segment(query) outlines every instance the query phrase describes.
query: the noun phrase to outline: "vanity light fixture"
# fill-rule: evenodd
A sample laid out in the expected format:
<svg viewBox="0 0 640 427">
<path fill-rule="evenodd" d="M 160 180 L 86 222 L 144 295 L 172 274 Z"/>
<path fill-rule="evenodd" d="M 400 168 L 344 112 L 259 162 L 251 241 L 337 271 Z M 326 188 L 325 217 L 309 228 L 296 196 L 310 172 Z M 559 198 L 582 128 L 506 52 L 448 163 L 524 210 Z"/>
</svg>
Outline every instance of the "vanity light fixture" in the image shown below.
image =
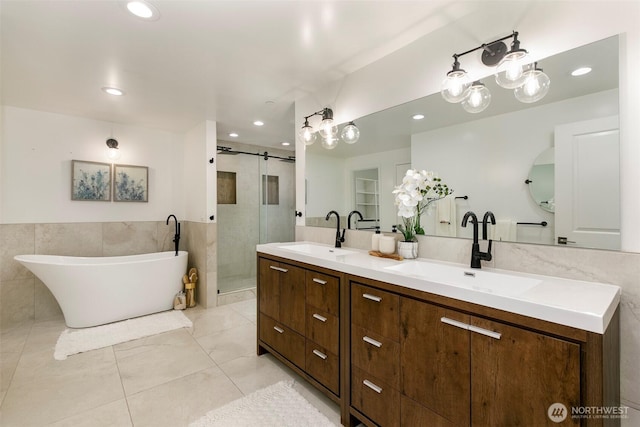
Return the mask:
<svg viewBox="0 0 640 427">
<path fill-rule="evenodd" d="M 512 34 L 466 51 L 462 53 L 453 55 L 454 61 L 452 70 L 448 72 L 446 77 L 441 86 L 441 95 L 447 101 L 453 103 L 462 103 L 465 110 L 472 113 L 482 112 L 490 103 L 491 95 L 486 87 L 478 81 L 471 83 L 465 70 L 461 69 L 458 59 L 462 56 L 482 49 L 481 61 L 485 66 L 497 67 L 495 74 L 496 83 L 500 86 L 507 89 L 514 89 L 514 95 L 519 101 L 527 103 L 536 101 L 545 96 L 548 91 L 550 82 L 547 76 L 535 65 L 527 64 L 528 52 L 520 47 L 518 32 L 513 30 Z M 513 39 L 509 50 L 503 41 Z"/>
<path fill-rule="evenodd" d="M 318 133 L 322 140 L 322 146 L 327 149 L 332 149 L 336 147 L 341 138 L 346 144 L 352 144 L 358 141 L 360 134 L 359 130 L 352 120 L 343 128 L 338 138 L 338 128 L 333 119 L 333 112 L 331 108 L 325 107 L 325 108 L 310 115 L 304 117 L 304 123 L 298 134 L 299 138 L 307 145 L 314 144 Z M 322 117 L 316 134 L 313 128 L 309 123 L 309 118 L 317 115 Z"/>
</svg>

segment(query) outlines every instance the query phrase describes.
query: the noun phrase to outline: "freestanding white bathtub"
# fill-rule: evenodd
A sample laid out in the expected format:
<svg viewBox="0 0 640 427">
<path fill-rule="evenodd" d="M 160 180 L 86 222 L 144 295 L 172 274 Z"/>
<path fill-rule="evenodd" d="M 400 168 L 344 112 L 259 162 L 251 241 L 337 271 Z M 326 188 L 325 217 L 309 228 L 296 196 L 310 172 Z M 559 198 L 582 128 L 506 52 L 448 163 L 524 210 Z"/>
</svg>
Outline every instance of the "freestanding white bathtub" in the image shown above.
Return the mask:
<svg viewBox="0 0 640 427">
<path fill-rule="evenodd" d="M 35 274 L 50 290 L 59 304 L 64 315 L 66 325 L 71 328 L 80 328 L 89 327 L 172 309 L 175 295 L 183 288 L 182 276 L 186 273 L 188 253 L 180 250 L 178 256 L 172 251 L 128 256 L 102 257 L 75 257 L 48 255 L 20 255 L 13 257 Z"/>
</svg>

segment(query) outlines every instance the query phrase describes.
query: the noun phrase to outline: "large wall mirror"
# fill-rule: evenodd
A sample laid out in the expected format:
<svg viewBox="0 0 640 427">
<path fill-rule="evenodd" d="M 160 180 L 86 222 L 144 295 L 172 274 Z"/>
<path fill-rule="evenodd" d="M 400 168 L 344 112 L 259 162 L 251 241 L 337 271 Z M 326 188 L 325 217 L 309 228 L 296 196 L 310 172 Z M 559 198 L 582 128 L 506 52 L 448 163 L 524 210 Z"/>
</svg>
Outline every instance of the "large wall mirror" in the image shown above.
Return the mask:
<svg viewBox="0 0 640 427">
<path fill-rule="evenodd" d="M 466 113 L 459 104 L 449 104 L 436 94 L 354 120 L 360 129 L 360 140 L 354 145 L 339 144 L 334 150 L 327 150 L 316 144 L 306 147 L 306 226 L 336 226 L 324 220 L 328 210 L 337 210 L 344 218 L 357 207 L 357 171 L 374 169 L 378 171 L 377 182 L 378 224 L 383 231 L 390 231 L 398 221 L 392 193 L 393 189 L 409 167 L 435 171 L 454 190 L 456 227 L 448 227 L 447 236 L 469 238 L 471 229 L 459 227 L 464 212 L 471 210 L 480 216 L 491 210 L 500 224 L 494 228 L 494 239 L 529 243 L 619 249 L 619 188 L 612 189 L 606 203 L 594 203 L 600 195 L 589 193 L 589 179 L 574 183 L 573 193 L 582 201 L 559 200 L 554 188 L 575 176 L 587 177 L 606 172 L 608 182 L 619 182 L 617 154 L 618 76 L 618 36 L 609 38 L 540 60 L 538 64 L 551 79 L 551 88 L 546 97 L 536 103 L 525 104 L 516 100 L 512 91 L 497 87 L 492 75 L 482 80 L 492 93 L 492 101 L 488 108 L 479 114 Z M 573 172 L 564 166 L 559 170 L 558 162 L 537 168 L 543 158 L 557 159 L 558 131 L 606 118 L 607 126 L 591 129 L 590 138 L 568 137 L 569 145 L 584 142 L 587 149 L 569 149 L 588 157 L 586 162 L 581 159 L 567 159 Z M 567 204 L 581 206 L 593 214 L 566 229 L 564 208 Z M 435 223 L 437 215 L 424 216 L 422 221 L 428 235 L 438 235 L 443 228 Z M 606 236 L 606 243 L 599 243 L 597 238 L 582 239 L 578 231 L 588 228 Z M 553 188 L 547 186 L 541 194 L 530 184 L 538 185 L 542 179 L 549 179 L 553 170 Z M 571 72 L 578 67 L 590 67 L 592 72 L 575 78 Z M 370 224 L 362 225 L 352 222 L 352 228 L 369 228 Z M 425 117 L 419 120 L 413 118 L 417 113 Z M 606 161 L 599 161 L 597 157 L 606 155 Z M 586 170 L 587 165 L 601 170 Z M 574 211 L 570 215 L 583 218 Z"/>
</svg>

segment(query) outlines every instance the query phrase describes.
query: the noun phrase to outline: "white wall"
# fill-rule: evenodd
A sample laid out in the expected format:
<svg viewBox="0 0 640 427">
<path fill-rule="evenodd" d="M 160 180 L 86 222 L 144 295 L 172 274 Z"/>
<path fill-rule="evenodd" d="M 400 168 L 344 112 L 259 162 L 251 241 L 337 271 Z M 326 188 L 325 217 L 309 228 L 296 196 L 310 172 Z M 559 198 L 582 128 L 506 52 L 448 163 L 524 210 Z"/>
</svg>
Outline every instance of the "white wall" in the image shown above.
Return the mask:
<svg viewBox="0 0 640 427">
<path fill-rule="evenodd" d="M 418 169 L 434 170 L 454 190 L 456 196 L 469 196 L 468 201 L 457 201 L 459 217 L 470 209 L 480 216 L 491 210 L 498 220 L 507 220 L 515 222 L 548 222 L 548 228 L 523 226 L 518 228 L 517 241 L 552 244 L 554 239 L 554 215 L 539 208 L 530 197 L 529 188 L 524 182 L 535 159 L 544 150 L 554 145 L 554 129 L 556 125 L 618 114 L 618 90 L 611 90 L 532 108 L 527 110 L 496 116 L 413 135 L 411 152 L 412 166 Z M 434 214 L 423 219 L 428 234 L 435 234 Z M 461 227 L 457 220 L 457 236 L 471 237 L 471 229 Z M 562 117 L 562 123 L 558 122 L 558 117 Z"/>
<path fill-rule="evenodd" d="M 640 148 L 636 142 L 640 139 L 640 96 L 640 82 L 635 77 L 640 61 L 640 1 L 563 1 L 529 2 L 497 1 L 475 3 L 478 8 L 470 13 L 450 13 L 445 9 L 441 18 L 446 21 L 447 25 L 372 64 L 361 69 L 296 102 L 296 126 L 301 125 L 304 116 L 325 106 L 333 106 L 335 121 L 344 122 L 438 92 L 444 75 L 450 68 L 453 54 L 508 34 L 514 29 L 520 32 L 521 45 L 530 52 L 534 59 L 539 59 L 618 34 L 627 33 L 622 37 L 620 83 L 621 160 L 622 186 L 621 190 L 622 210 L 623 250 L 640 252 L 640 200 L 637 196 L 640 192 Z M 465 56 L 464 67 L 474 78 L 481 78 L 491 74 L 492 70 L 481 65 L 479 59 L 473 55 Z M 299 161 L 296 175 L 300 189 L 304 175 L 304 161 Z M 298 142 L 296 147 L 299 159 L 303 156 L 302 145 Z M 297 225 L 304 225 L 300 219 Z"/>
<path fill-rule="evenodd" d="M 163 220 L 172 212 L 180 218 L 184 215 L 179 191 L 183 188 L 182 173 L 182 136 L 169 132 L 133 126 L 129 126 L 65 115 L 49 113 L 3 105 L 2 154 L 2 204 L 0 216 L 0 223 L 43 223 L 137 221 L 152 221 Z M 107 163 L 106 150 L 106 139 L 112 136 L 118 140 L 121 154 L 118 164 L 149 166 L 149 203 L 71 201 L 71 160 L 82 160 Z"/>
</svg>

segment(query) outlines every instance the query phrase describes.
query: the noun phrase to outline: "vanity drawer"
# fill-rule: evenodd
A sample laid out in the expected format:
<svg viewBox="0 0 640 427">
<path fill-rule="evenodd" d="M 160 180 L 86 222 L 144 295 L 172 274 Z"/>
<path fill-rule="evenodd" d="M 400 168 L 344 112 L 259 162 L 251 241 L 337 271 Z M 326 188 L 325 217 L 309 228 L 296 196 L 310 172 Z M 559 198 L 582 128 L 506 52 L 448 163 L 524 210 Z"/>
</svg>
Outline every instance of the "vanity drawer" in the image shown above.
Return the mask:
<svg viewBox="0 0 640 427">
<path fill-rule="evenodd" d="M 308 339 L 306 341 L 306 371 L 319 382 L 324 385 L 335 394 L 339 396 L 339 365 L 337 356 L 327 349 Z"/>
<path fill-rule="evenodd" d="M 352 367 L 351 400 L 351 406 L 359 410 L 377 424 L 385 427 L 390 426 L 394 427 L 400 425 L 400 392 L 385 382 L 357 368 Z"/>
<path fill-rule="evenodd" d="M 260 339 L 269 345 L 283 356 L 299 367 L 304 368 L 305 364 L 305 338 L 285 326 L 260 312 Z"/>
<path fill-rule="evenodd" d="M 372 374 L 388 383 L 396 389 L 400 389 L 400 372 L 399 343 L 390 340 L 356 325 L 352 325 L 351 352 L 351 364 L 367 372 Z"/>
<path fill-rule="evenodd" d="M 339 279 L 336 277 L 312 271 L 306 271 L 306 302 L 322 310 L 335 316 L 339 316 Z"/>
<path fill-rule="evenodd" d="M 339 349 L 339 322 L 337 317 L 322 311 L 310 305 L 307 305 L 306 310 L 307 315 L 306 324 L 306 337 L 326 348 L 331 352 L 338 355 Z"/>
<path fill-rule="evenodd" d="M 397 295 L 374 288 L 353 283 L 351 293 L 351 309 L 352 323 L 364 327 L 373 332 L 397 342 L 399 341 L 399 297 Z"/>
</svg>

